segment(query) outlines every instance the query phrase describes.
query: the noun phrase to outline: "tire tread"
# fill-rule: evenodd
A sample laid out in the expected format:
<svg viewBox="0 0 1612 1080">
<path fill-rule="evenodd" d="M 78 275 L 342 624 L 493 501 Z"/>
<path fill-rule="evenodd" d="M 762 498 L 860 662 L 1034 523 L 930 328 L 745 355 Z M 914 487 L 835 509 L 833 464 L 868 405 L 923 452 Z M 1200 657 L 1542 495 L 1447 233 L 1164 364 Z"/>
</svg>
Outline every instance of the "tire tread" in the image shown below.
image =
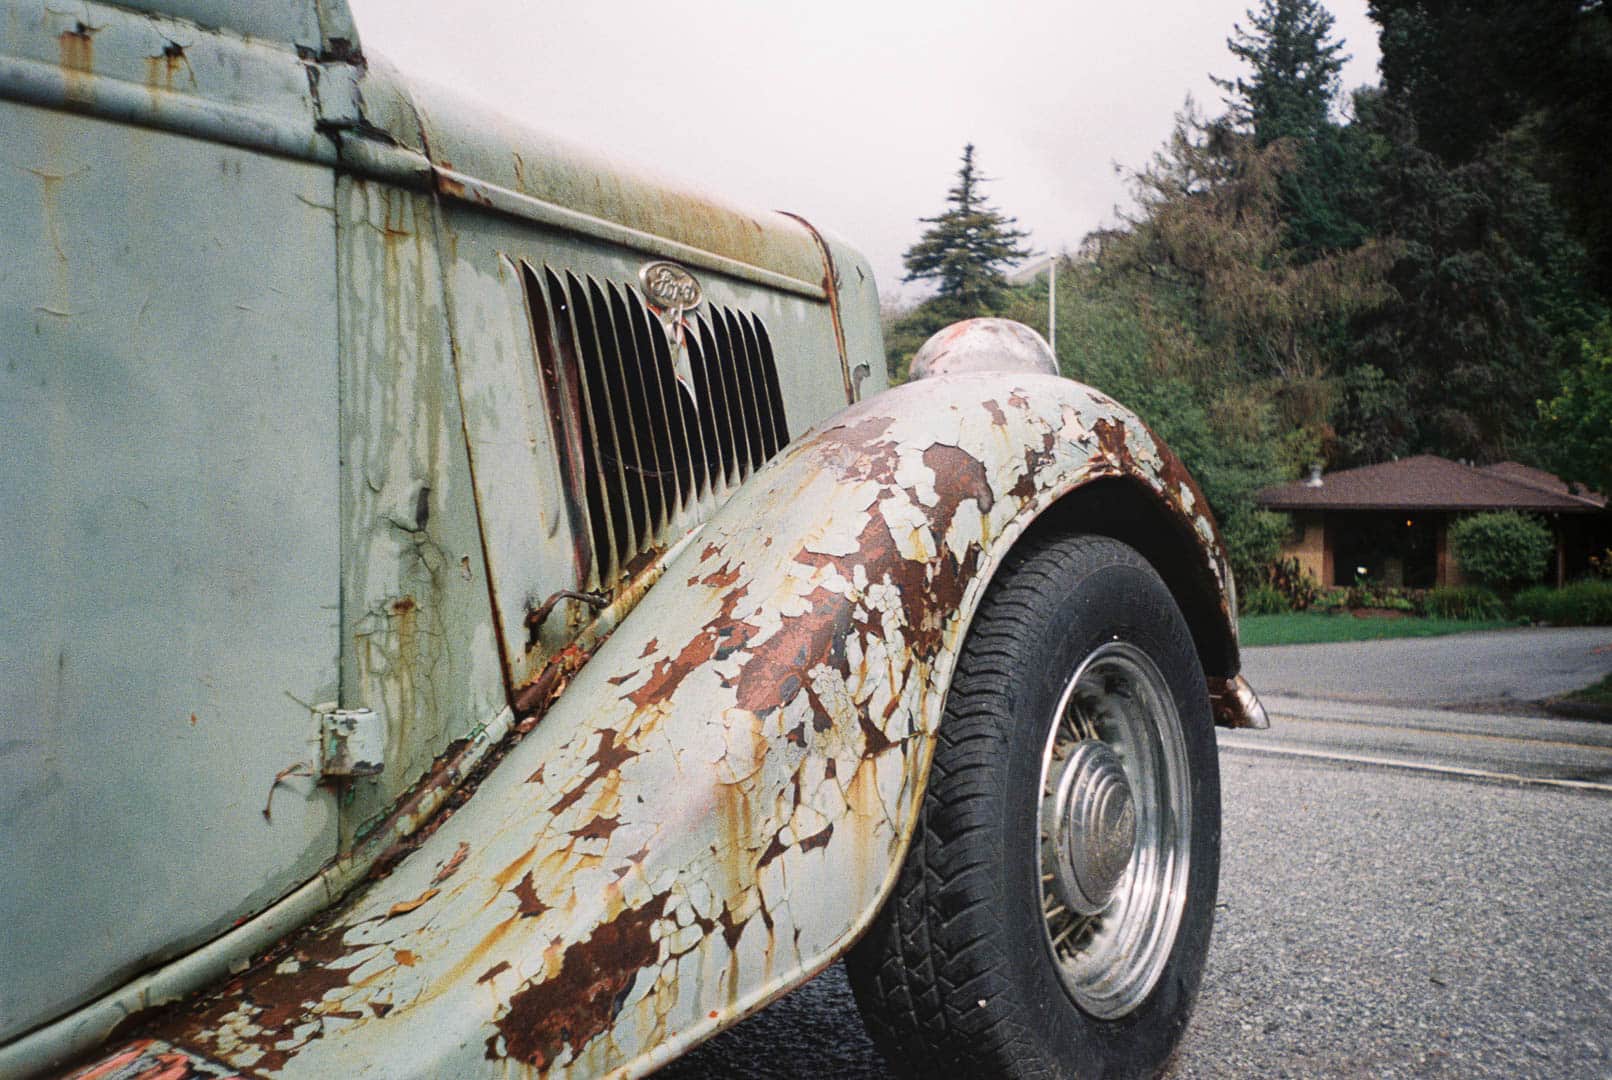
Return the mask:
<svg viewBox="0 0 1612 1080">
<path fill-rule="evenodd" d="M 1155 572 L 1133 549 L 1110 538 L 1087 535 L 1054 535 L 1028 539 L 1011 552 L 988 589 L 966 637 L 948 692 L 928 784 L 906 861 L 880 917 L 847 958 L 850 981 L 870 1037 L 895 1071 L 903 1075 L 1054 1077 L 1064 1070 L 1041 1055 L 1022 1019 L 1026 1003 L 1017 1000 L 1008 958 L 990 910 L 1004 883 L 990 880 L 993 858 L 979 839 L 999 827 L 1006 771 L 991 766 L 1005 757 L 1009 733 L 1002 717 L 1012 715 L 1018 679 L 1014 669 L 1037 634 L 1045 634 L 1047 597 L 1055 591 L 1076 589 L 1086 575 L 1118 564 Z"/>
</svg>

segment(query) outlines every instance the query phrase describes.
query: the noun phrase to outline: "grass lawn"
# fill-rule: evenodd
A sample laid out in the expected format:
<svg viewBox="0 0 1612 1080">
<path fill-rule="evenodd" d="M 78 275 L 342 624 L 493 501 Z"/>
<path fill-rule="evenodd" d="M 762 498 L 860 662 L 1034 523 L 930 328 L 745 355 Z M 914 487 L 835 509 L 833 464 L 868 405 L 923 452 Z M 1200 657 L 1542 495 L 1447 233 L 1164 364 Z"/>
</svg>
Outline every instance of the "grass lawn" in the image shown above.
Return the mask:
<svg viewBox="0 0 1612 1080">
<path fill-rule="evenodd" d="M 1513 627 L 1517 623 L 1507 620 L 1464 620 L 1411 617 L 1358 617 L 1345 613 L 1292 612 L 1280 614 L 1243 616 L 1239 621 L 1241 645 L 1245 646 L 1282 645 L 1342 642 L 1393 638 L 1434 636 Z"/>
<path fill-rule="evenodd" d="M 1567 695 L 1563 700 L 1570 702 L 1604 706 L 1612 708 L 1612 674 L 1597 683 Z"/>
</svg>

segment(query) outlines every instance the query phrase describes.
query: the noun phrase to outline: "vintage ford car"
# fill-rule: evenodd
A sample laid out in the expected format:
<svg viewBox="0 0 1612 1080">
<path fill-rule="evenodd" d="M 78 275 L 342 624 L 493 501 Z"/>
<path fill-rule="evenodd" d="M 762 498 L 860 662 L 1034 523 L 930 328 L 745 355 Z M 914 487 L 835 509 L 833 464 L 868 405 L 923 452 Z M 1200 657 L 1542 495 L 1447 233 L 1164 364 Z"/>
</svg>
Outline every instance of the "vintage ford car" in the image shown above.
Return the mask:
<svg viewBox="0 0 1612 1080">
<path fill-rule="evenodd" d="M 1155 1072 L 1180 1038 L 1205 962 L 1217 884 L 1220 806 L 1212 723 L 1259 726 L 1263 714 L 1240 676 L 1231 583 L 1209 509 L 1178 462 L 1128 410 L 1058 375 L 1043 342 L 1013 323 L 961 323 L 925 347 L 908 385 L 887 389 L 873 277 L 856 251 L 790 214 L 751 214 L 583 154 L 397 74 L 365 52 L 342 0 L 5 0 L 0 26 L 0 439 L 0 1076 L 642 1076 L 845 957 L 870 1031 L 899 1072 L 1103 1077 Z"/>
</svg>

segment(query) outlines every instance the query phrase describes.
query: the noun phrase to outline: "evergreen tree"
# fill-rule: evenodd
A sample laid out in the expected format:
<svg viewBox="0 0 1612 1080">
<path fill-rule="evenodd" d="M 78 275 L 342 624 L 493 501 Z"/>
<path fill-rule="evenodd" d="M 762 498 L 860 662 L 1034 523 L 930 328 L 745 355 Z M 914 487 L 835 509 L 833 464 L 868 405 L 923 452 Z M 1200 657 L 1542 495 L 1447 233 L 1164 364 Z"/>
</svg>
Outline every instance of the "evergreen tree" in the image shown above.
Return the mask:
<svg viewBox="0 0 1612 1080">
<path fill-rule="evenodd" d="M 1394 106 L 1386 106 L 1371 116 L 1390 146 L 1380 166 L 1382 229 L 1391 237 L 1397 255 L 1387 275 L 1390 298 L 1354 323 L 1352 359 L 1379 369 L 1404 390 L 1413 422 L 1409 449 L 1487 461 L 1513 457 L 1527 449 L 1536 417 L 1535 402 L 1553 386 L 1563 333 L 1582 324 L 1572 297 L 1577 281 L 1575 250 L 1545 186 L 1528 172 L 1526 146 L 1499 141 L 1463 164 L 1450 165 L 1418 143 L 1415 124 Z"/>
<path fill-rule="evenodd" d="M 1213 79 L 1215 84 L 1232 95 L 1226 99 L 1231 123 L 1253 134 L 1259 147 L 1281 138 L 1313 138 L 1329 125 L 1332 102 L 1338 94 L 1340 73 L 1347 58 L 1341 42 L 1330 39 L 1335 19 L 1315 0 L 1262 0 L 1260 8 L 1247 10 L 1251 30 L 1234 23 L 1233 36 L 1226 41 L 1229 51 L 1252 68 L 1249 78 Z"/>
<path fill-rule="evenodd" d="M 1585 485 L 1603 493 L 1612 492 L 1612 317 L 1607 317 L 1581 343 L 1581 363 L 1568 368 L 1562 375 L 1557 396 L 1541 405 L 1544 428 L 1549 440 L 1546 457 L 1563 479 Z"/>
<path fill-rule="evenodd" d="M 905 281 L 932 280 L 939 282 L 939 295 L 962 315 L 984 311 L 997 299 L 1004 283 L 1003 268 L 1032 254 L 1023 242 L 1029 234 L 1016 228 L 1016 220 L 988 205 L 979 189 L 988 180 L 975 170 L 973 143 L 964 146 L 957 182 L 947 193 L 949 208 L 936 217 L 919 219 L 930 226 L 904 254 Z"/>
<path fill-rule="evenodd" d="M 1477 158 L 1493 142 L 1526 129 L 1535 143 L 1531 169 L 1551 186 L 1555 202 L 1569 215 L 1568 223 L 1588 254 L 1587 275 L 1604 299 L 1612 297 L 1612 153 L 1612 4 L 1599 0 L 1423 0 L 1369 0 L 1368 13 L 1381 28 L 1381 66 L 1388 95 L 1415 119 L 1420 145 L 1454 166 Z"/>
<path fill-rule="evenodd" d="M 1343 43 L 1332 38 L 1333 16 L 1315 0 L 1264 0 L 1260 9 L 1247 11 L 1250 29 L 1234 24 L 1234 35 L 1226 41 L 1231 53 L 1250 67 L 1248 78 L 1212 79 L 1227 93 L 1227 113 L 1222 122 L 1251 137 L 1259 148 L 1285 138 L 1296 145 L 1296 164 L 1283 175 L 1281 186 L 1286 248 L 1305 260 L 1361 244 L 1371 232 L 1362 218 L 1370 204 L 1369 148 L 1360 144 L 1351 129 L 1332 122 L 1332 105 L 1338 94 L 1340 74 L 1346 59 Z"/>
</svg>

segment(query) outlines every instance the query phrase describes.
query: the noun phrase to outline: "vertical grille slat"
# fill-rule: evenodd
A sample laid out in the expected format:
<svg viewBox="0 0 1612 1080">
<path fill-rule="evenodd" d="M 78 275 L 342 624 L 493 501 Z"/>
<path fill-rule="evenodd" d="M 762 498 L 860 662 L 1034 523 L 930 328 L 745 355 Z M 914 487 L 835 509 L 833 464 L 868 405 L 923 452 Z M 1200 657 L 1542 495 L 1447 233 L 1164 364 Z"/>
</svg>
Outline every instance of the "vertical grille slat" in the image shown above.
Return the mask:
<svg viewBox="0 0 1612 1080">
<path fill-rule="evenodd" d="M 576 276 L 567 273 L 565 287 L 566 313 L 582 378 L 584 404 L 595 447 L 596 467 L 594 481 L 600 487 L 606 514 L 609 549 L 600 560 L 601 581 L 610 580 L 622 565 L 621 553 L 636 548 L 636 539 L 631 535 L 628 486 L 621 464 L 621 454 L 616 442 L 616 430 L 610 407 L 610 395 L 596 336 L 592 331 L 590 315 L 584 288 Z"/>
<path fill-rule="evenodd" d="M 665 335 L 647 310 L 629 290 L 622 290 L 632 324 L 640 355 L 655 373 L 661 392 L 662 415 L 673 419 L 668 426 L 677 476 L 681 484 L 682 497 L 677 509 L 686 510 L 701 499 L 700 490 L 707 485 L 704 453 L 695 410 L 673 373 Z"/>
<path fill-rule="evenodd" d="M 589 276 L 586 282 L 586 295 L 605 377 L 607 407 L 615 434 L 619 468 L 625 487 L 634 548 L 646 547 L 656 531 L 654 524 L 659 512 L 659 486 L 650 451 L 646 452 L 644 440 L 647 418 L 641 422 L 634 412 L 642 411 L 642 387 L 638 380 L 628 378 L 628 357 L 623 354 L 604 294 L 595 280 Z"/>
<path fill-rule="evenodd" d="M 698 319 L 691 319 L 686 338 L 689 368 L 693 379 L 695 406 L 706 468 L 707 486 L 702 495 L 711 496 L 727 486 L 729 481 L 726 464 L 731 458 L 731 445 L 724 445 L 717 410 L 718 401 L 716 388 L 711 380 L 707 356 L 714 353 L 714 348 L 703 334 Z"/>
<path fill-rule="evenodd" d="M 632 285 L 521 264 L 538 367 L 566 489 L 565 503 L 577 541 L 577 579 L 583 587 L 612 589 L 641 556 L 691 528 L 790 439 L 772 349 L 764 324 L 755 313 L 713 305 L 684 314 L 684 359 L 693 387 L 681 386 L 668 329 Z"/>
<path fill-rule="evenodd" d="M 554 419 L 556 448 L 564 490 L 566 510 L 575 531 L 590 533 L 599 510 L 592 505 L 593 487 L 584 483 L 584 478 L 591 470 L 587 445 L 588 437 L 582 429 L 583 416 L 573 355 L 560 350 L 552 316 L 553 306 L 547 299 L 543 283 L 531 266 L 523 264 L 522 269 L 531 327 L 538 354 L 540 380 L 549 414 Z M 596 540 L 593 544 L 576 543 L 576 579 L 585 584 L 594 580 L 594 558 L 599 546 Z"/>
<path fill-rule="evenodd" d="M 766 447 L 763 432 L 763 404 L 756 385 L 752 368 L 754 361 L 754 344 L 745 333 L 743 318 L 731 311 L 724 312 L 735 357 L 734 369 L 746 406 L 744 410 L 745 432 L 750 444 L 753 464 L 758 465 L 772 455 Z"/>
<path fill-rule="evenodd" d="M 740 458 L 740 448 L 734 437 L 729 395 L 721 369 L 722 359 L 728 352 L 713 334 L 712 325 L 703 314 L 695 320 L 703 347 L 695 370 L 701 374 L 699 379 L 702 417 L 707 411 L 706 403 L 708 399 L 714 440 L 720 457 L 723 482 L 726 486 L 735 486 L 743 476 Z"/>
<path fill-rule="evenodd" d="M 744 421 L 746 406 L 739 383 L 738 371 L 739 359 L 742 355 L 732 339 L 724 313 L 719 310 L 710 313 L 710 322 L 718 354 L 724 361 L 719 368 L 722 389 L 729 404 L 727 431 L 733 441 L 735 458 L 738 471 L 738 482 L 742 482 L 749 474 L 752 455 Z"/>
<path fill-rule="evenodd" d="M 711 322 L 714 327 L 722 362 L 718 366 L 718 372 L 729 408 L 727 420 L 728 432 L 733 440 L 739 482 L 748 477 L 753 468 L 754 461 L 745 422 L 746 406 L 740 382 L 741 350 L 737 348 L 728 332 L 728 324 L 723 311 L 717 310 L 712 313 Z"/>
<path fill-rule="evenodd" d="M 779 450 L 789 442 L 789 438 L 778 374 L 770 339 L 761 320 L 753 315 L 751 317 L 758 345 L 758 357 L 763 380 L 766 385 L 769 410 L 773 431 L 772 444 Z"/>
<path fill-rule="evenodd" d="M 616 286 L 608 283 L 609 306 L 619 352 L 624 359 L 630 355 L 632 362 L 625 373 L 630 390 L 634 424 L 640 440 L 640 447 L 648 446 L 648 460 L 642 462 L 653 494 L 653 530 L 658 536 L 665 533 L 682 501 L 672 434 L 677 423 L 656 423 L 656 417 L 670 417 L 652 350 L 643 347 L 626 304 Z"/>
<path fill-rule="evenodd" d="M 754 317 L 741 314 L 740 321 L 745 340 L 748 365 L 758 404 L 758 418 L 765 455 L 769 458 L 777 453 L 782 445 L 778 439 L 772 396 Z"/>
<path fill-rule="evenodd" d="M 610 515 L 606 508 L 605 489 L 600 471 L 600 452 L 594 412 L 589 403 L 588 386 L 578 361 L 575 324 L 569 299 L 560 281 L 552 272 L 546 270 L 541 300 L 552 327 L 559 368 L 569 380 L 564 408 L 574 409 L 582 460 L 572 466 L 579 469 L 586 497 L 588 526 L 592 541 L 596 578 L 586 581 L 603 580 L 613 575 L 612 555 L 615 547 Z"/>
</svg>

